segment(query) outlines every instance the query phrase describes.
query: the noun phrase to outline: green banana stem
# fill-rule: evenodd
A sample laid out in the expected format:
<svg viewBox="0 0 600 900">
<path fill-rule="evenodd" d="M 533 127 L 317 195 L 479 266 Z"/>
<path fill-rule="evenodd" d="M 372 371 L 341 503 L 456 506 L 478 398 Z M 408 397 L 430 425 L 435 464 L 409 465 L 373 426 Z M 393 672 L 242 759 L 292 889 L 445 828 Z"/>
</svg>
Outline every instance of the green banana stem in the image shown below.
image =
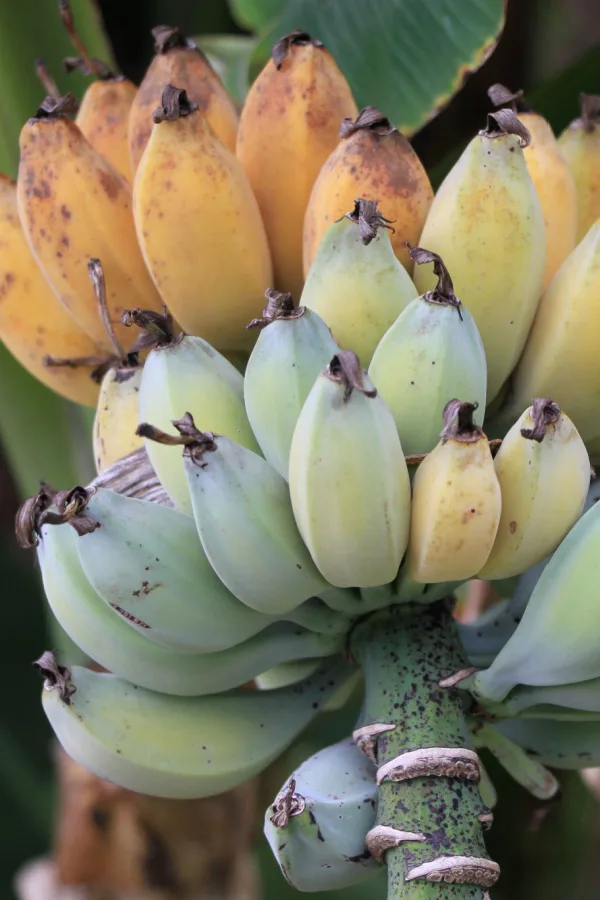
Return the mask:
<svg viewBox="0 0 600 900">
<path fill-rule="evenodd" d="M 352 635 L 351 652 L 363 669 L 365 681 L 365 703 L 355 738 L 365 753 L 372 754 L 378 768 L 379 795 L 376 825 L 367 837 L 367 847 L 375 857 L 380 854 L 388 869 L 388 900 L 468 900 L 484 900 L 500 871 L 486 853 L 482 829 L 491 822 L 491 814 L 484 805 L 479 792 L 479 763 L 471 744 L 461 694 L 453 687 L 439 687 L 439 682 L 468 666 L 451 613 L 451 603 L 444 599 L 427 607 L 395 606 L 379 611 L 358 623 Z"/>
</svg>

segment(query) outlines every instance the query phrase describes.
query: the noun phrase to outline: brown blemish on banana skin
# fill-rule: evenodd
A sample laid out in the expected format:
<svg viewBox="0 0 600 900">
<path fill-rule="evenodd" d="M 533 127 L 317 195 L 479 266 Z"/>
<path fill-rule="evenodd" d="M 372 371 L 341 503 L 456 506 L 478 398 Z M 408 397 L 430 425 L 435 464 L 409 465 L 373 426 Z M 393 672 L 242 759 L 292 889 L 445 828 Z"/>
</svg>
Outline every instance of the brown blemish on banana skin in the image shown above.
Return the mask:
<svg viewBox="0 0 600 900">
<path fill-rule="evenodd" d="M 115 199 L 123 189 L 123 182 L 120 177 L 115 171 L 114 173 L 107 170 L 99 170 L 98 175 L 101 186 L 110 199 Z"/>
</svg>

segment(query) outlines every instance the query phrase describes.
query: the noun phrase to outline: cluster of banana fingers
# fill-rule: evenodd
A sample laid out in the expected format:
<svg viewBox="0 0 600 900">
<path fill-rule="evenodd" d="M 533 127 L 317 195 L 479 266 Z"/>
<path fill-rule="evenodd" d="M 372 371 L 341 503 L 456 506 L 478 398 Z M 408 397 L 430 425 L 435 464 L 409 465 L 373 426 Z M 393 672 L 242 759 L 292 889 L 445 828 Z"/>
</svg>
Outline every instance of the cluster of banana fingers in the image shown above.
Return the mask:
<svg viewBox="0 0 600 900">
<path fill-rule="evenodd" d="M 74 122 L 72 97 L 49 97 L 23 128 L 18 181 L 0 181 L 0 337 L 34 374 L 74 401 L 97 406 L 93 445 L 99 473 L 143 448 L 161 487 L 152 499 L 128 496 L 105 486 L 56 491 L 46 486 L 19 511 L 19 536 L 37 552 L 49 604 L 66 633 L 108 673 L 62 665 L 48 652 L 40 658 L 44 709 L 60 741 L 75 760 L 100 776 L 136 791 L 167 797 L 202 797 L 229 789 L 264 770 L 321 710 L 346 703 L 360 673 L 346 654 L 348 634 L 359 616 L 394 604 L 435 602 L 472 578 L 495 580 L 504 599 L 483 621 L 459 628 L 465 649 L 477 670 L 454 675 L 472 710 L 473 744 L 489 747 L 516 778 L 542 797 L 557 789 L 544 765 L 583 766 L 600 762 L 600 640 L 594 593 L 600 566 L 600 512 L 589 459 L 600 450 L 600 305 L 600 168 L 598 98 L 584 97 L 582 116 L 556 141 L 547 122 L 500 85 L 491 90 L 494 111 L 434 195 L 426 173 L 408 141 L 372 106 L 358 111 L 344 77 L 320 42 L 299 31 L 280 39 L 249 93 L 240 117 L 208 61 L 176 28 L 155 28 L 156 54 L 140 88 L 106 74 L 90 87 Z M 266 833 L 291 882 L 306 890 L 344 887 L 378 870 L 365 845 L 377 794 L 375 769 L 348 738 L 304 763 L 267 813 Z"/>
</svg>

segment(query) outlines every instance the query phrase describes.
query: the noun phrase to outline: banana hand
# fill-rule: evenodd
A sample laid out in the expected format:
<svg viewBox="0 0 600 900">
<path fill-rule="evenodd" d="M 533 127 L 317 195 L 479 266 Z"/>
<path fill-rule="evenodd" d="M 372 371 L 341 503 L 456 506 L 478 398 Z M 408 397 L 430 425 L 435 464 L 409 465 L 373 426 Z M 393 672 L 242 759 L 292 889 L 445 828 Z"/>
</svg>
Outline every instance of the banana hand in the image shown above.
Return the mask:
<svg viewBox="0 0 600 900">
<path fill-rule="evenodd" d="M 153 796 L 181 799 L 206 797 L 227 791 L 257 775 L 288 746 L 317 714 L 322 705 L 353 672 L 352 667 L 339 658 L 326 663 L 317 673 L 299 684 L 271 691 L 257 692 L 241 690 L 209 697 L 174 697 L 146 690 L 110 674 L 102 674 L 78 667 L 62 672 L 49 653 L 39 662 L 46 679 L 42 696 L 43 708 L 56 735 L 68 755 L 90 772 L 128 789 Z"/>
</svg>

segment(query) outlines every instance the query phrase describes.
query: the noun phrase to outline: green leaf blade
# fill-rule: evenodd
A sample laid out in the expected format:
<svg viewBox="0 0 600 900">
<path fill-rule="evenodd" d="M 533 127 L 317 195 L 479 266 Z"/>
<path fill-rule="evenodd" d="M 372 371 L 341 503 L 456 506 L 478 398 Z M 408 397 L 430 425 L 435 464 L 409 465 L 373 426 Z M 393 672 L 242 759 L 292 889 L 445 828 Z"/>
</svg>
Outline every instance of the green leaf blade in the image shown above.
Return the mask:
<svg viewBox="0 0 600 900">
<path fill-rule="evenodd" d="M 260 49 L 260 53 L 277 38 L 295 28 L 302 28 L 323 41 L 348 79 L 359 107 L 374 105 L 387 115 L 405 134 L 410 135 L 438 113 L 462 85 L 466 77 L 479 68 L 495 48 L 504 25 L 505 0 L 351 0 L 291 0 L 286 4 L 272 0 L 231 0 L 233 11 L 246 25 L 268 33 Z M 274 25 L 273 17 L 282 6 Z"/>
</svg>

